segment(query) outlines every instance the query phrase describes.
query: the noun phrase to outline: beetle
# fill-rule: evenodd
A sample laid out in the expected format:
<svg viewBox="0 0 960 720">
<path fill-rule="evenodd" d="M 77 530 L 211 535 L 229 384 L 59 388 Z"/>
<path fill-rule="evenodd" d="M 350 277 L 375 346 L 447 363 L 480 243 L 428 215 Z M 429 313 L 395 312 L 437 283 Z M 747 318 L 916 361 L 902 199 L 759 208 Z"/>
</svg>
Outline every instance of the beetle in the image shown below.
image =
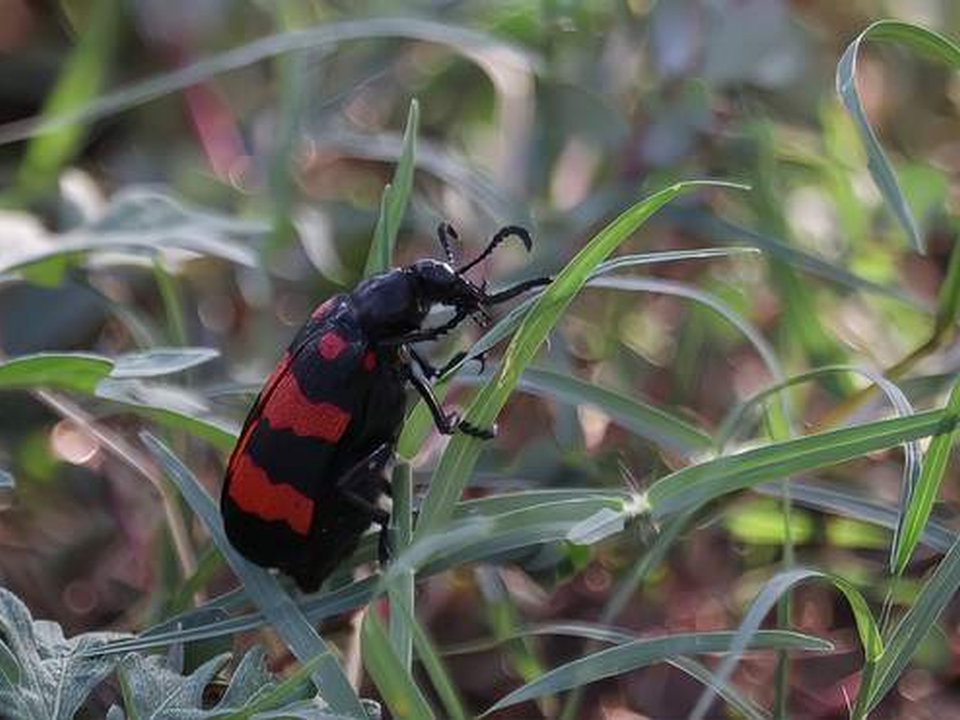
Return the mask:
<svg viewBox="0 0 960 720">
<path fill-rule="evenodd" d="M 387 472 L 406 412 L 406 386 L 412 386 L 425 401 L 440 432 L 449 435 L 457 431 L 486 440 L 494 436 L 493 429 L 477 428 L 442 408 L 429 383 L 464 359 L 461 352 L 441 369 L 434 368 L 411 346 L 436 339 L 470 318 L 481 322 L 487 318 L 486 309 L 551 282 L 545 277 L 523 281 L 496 293 L 487 293 L 485 282 L 478 286 L 464 276 L 509 237 L 519 237 L 529 253 L 533 240 L 524 228 L 510 225 L 499 230 L 476 258 L 457 268 L 450 242 L 458 237 L 452 226 L 442 222 L 436 231 L 447 260 L 426 259 L 367 278 L 348 293 L 335 295 L 317 307 L 297 334 L 252 405 L 227 465 L 220 506 L 228 539 L 241 554 L 258 565 L 275 568 L 292 577 L 303 592 L 315 592 L 330 573 L 355 550 L 363 533 L 374 523 L 380 526 L 379 553 L 381 564 L 389 558 L 389 513 L 377 503 L 389 492 Z M 453 308 L 453 316 L 442 324 L 425 328 L 424 322 L 434 305 Z"/>
</svg>

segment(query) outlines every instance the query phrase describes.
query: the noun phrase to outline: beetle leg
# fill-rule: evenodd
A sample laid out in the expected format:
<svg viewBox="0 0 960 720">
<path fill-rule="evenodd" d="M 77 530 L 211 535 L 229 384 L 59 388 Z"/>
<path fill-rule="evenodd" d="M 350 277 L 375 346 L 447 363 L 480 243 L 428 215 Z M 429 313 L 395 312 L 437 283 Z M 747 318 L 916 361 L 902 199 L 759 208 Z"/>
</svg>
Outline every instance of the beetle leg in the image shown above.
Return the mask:
<svg viewBox="0 0 960 720">
<path fill-rule="evenodd" d="M 458 326 L 469 314 L 464 310 L 458 309 L 455 314 L 451 319 L 439 326 L 419 330 L 394 338 L 387 338 L 377 341 L 378 344 L 389 345 L 400 345 L 434 340 L 438 337 L 449 332 Z"/>
<path fill-rule="evenodd" d="M 451 435 L 458 431 L 468 435 L 482 439 L 492 439 L 496 434 L 496 427 L 491 429 L 481 428 L 460 419 L 457 413 L 446 413 L 441 406 L 428 382 L 408 369 L 407 378 L 423 399 L 431 413 L 438 431 L 443 434 Z"/>
<path fill-rule="evenodd" d="M 407 350 L 412 358 L 417 364 L 421 372 L 428 378 L 432 379 L 440 376 L 444 371 L 448 369 L 446 365 L 440 371 L 414 349 L 409 347 L 408 346 Z"/>
</svg>

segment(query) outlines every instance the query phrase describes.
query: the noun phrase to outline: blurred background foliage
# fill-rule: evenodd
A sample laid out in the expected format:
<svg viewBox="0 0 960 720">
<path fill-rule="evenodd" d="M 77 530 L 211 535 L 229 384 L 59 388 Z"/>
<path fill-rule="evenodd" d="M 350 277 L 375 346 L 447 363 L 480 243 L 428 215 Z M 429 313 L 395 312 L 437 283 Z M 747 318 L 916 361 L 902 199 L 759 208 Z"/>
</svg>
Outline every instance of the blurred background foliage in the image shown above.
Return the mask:
<svg viewBox="0 0 960 720">
<path fill-rule="evenodd" d="M 0 28 L 0 345 L 6 357 L 46 351 L 86 351 L 127 361 L 126 371 L 79 361 L 57 392 L 32 390 L 43 378 L 5 380 L 0 402 L 0 463 L 17 481 L 0 524 L 0 579 L 39 617 L 57 620 L 68 632 L 143 629 L 232 584 L 203 530 L 155 471 L 145 484 L 136 430 L 155 425 L 215 496 L 231 438 L 253 393 L 313 306 L 362 278 L 385 184 L 391 180 L 411 99 L 420 101 L 415 175 L 394 258 L 396 265 L 440 251 L 433 237 L 439 220 L 454 222 L 468 254 L 504 223 L 523 224 L 536 237 L 532 256 L 506 249 L 482 270 L 492 284 L 559 270 L 606 221 L 642 196 L 680 178 L 721 178 L 749 184 L 749 193 L 705 189 L 674 201 L 621 248 L 622 253 L 732 246 L 762 251 L 645 267 L 645 286 L 585 290 L 562 318 L 536 366 L 657 406 L 703 431 L 671 446 L 635 429 L 629 417 L 604 412 L 532 376 L 501 417 L 499 438 L 485 447 L 467 495 L 511 489 L 626 487 L 625 475 L 643 487 L 708 451 L 732 408 L 773 383 L 814 368 L 844 364 L 890 372 L 913 406 L 939 405 L 960 363 L 942 293 L 956 236 L 960 147 L 956 130 L 960 87 L 951 69 L 899 48 L 866 46 L 856 74 L 863 107 L 890 156 L 927 253 L 919 253 L 868 173 L 865 146 L 837 96 L 834 77 L 843 50 L 873 19 L 893 16 L 954 36 L 960 29 L 960 6 L 947 0 L 825 2 L 816 0 L 384 1 L 5 0 Z M 518 566 L 463 566 L 420 583 L 416 612 L 439 646 L 510 635 L 520 623 L 597 619 L 642 633 L 730 629 L 764 580 L 780 568 L 788 535 L 797 561 L 840 573 L 876 603 L 909 603 L 936 555 L 924 548 L 897 583 L 884 573 L 892 534 L 841 507 L 812 499 L 817 488 L 894 509 L 900 498 L 902 452 L 871 455 L 804 479 L 813 488 L 785 522 L 780 502 L 745 492 L 708 506 L 652 567 L 637 567 L 661 529 L 644 522 L 592 548 L 550 544 Z M 860 660 L 851 613 L 829 586 L 804 586 L 793 597 L 794 627 L 835 642 L 835 654 L 798 656 L 789 675 L 792 717 L 844 717 Z M 584 653 L 583 640 L 548 637 L 510 641 L 500 649 L 449 658 L 449 668 L 466 705 L 478 712 L 543 670 Z M 946 717 L 959 713 L 957 611 L 951 607 L 878 712 L 881 717 Z M 680 717 L 692 709 L 701 687 L 674 667 L 658 665 L 585 687 L 578 718 Z M 790 391 L 790 411 L 798 431 L 818 430 L 888 415 L 884 398 L 864 395 L 866 378 L 836 371 Z M 738 687 L 766 708 L 773 704 L 775 657 L 749 654 L 733 676 Z M 958 487 L 950 467 L 935 514 L 951 543 Z M 430 436 L 414 458 L 414 481 L 427 480 L 443 443 Z M 469 327 L 430 352 L 439 360 L 467 347 L 482 331 Z M 562 704 L 551 698 L 502 712 L 507 717 L 555 715 Z M 145 362 L 128 354 L 165 346 L 201 349 Z M 732 443 L 766 435 L 749 421 L 732 429 Z M 606 616 L 615 588 L 642 577 Z M 447 402 L 462 402 L 464 387 L 455 386 Z M 284 654 L 273 644 L 275 668 L 284 668 Z"/>
</svg>

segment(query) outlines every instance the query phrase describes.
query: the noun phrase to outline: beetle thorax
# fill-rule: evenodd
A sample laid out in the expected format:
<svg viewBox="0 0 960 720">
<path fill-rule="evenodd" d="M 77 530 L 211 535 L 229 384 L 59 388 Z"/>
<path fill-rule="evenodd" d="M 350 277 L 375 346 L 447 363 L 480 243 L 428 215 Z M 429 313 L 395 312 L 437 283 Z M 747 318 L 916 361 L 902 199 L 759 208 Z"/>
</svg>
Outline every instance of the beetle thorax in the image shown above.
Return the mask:
<svg viewBox="0 0 960 720">
<path fill-rule="evenodd" d="M 364 331 L 371 340 L 399 337 L 420 327 L 430 308 L 430 304 L 421 297 L 416 281 L 406 269 L 396 269 L 372 277 L 360 283 L 350 295 L 358 312 L 359 321 Z"/>
</svg>

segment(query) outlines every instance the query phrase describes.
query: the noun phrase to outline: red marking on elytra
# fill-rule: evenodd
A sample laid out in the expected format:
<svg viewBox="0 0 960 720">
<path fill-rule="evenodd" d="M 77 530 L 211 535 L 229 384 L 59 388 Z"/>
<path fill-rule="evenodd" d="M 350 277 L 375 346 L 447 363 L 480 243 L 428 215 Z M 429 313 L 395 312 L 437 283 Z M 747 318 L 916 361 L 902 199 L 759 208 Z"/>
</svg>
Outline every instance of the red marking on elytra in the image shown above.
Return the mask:
<svg viewBox="0 0 960 720">
<path fill-rule="evenodd" d="M 375 369 L 377 361 L 376 355 L 373 350 L 368 350 L 365 354 L 362 361 L 362 365 L 365 371 L 371 372 Z"/>
<path fill-rule="evenodd" d="M 320 319 L 330 311 L 334 307 L 335 303 L 336 297 L 331 297 L 325 301 L 314 310 L 311 315 L 311 319 Z"/>
<path fill-rule="evenodd" d="M 254 463 L 245 451 L 240 456 L 232 470 L 229 495 L 242 510 L 268 521 L 284 521 L 295 532 L 302 535 L 308 535 L 311 527 L 314 509 L 314 501 L 289 484 L 271 482 L 265 471 Z"/>
<path fill-rule="evenodd" d="M 352 415 L 329 402 L 312 402 L 302 392 L 292 372 L 283 378 L 264 409 L 263 415 L 274 429 L 289 429 L 298 435 L 305 437 L 314 437 L 333 443 L 338 442 L 346 430 Z"/>
<path fill-rule="evenodd" d="M 347 348 L 348 344 L 336 331 L 331 331 L 324 334 L 319 341 L 319 352 L 322 357 L 327 360 L 334 360 Z"/>
</svg>

